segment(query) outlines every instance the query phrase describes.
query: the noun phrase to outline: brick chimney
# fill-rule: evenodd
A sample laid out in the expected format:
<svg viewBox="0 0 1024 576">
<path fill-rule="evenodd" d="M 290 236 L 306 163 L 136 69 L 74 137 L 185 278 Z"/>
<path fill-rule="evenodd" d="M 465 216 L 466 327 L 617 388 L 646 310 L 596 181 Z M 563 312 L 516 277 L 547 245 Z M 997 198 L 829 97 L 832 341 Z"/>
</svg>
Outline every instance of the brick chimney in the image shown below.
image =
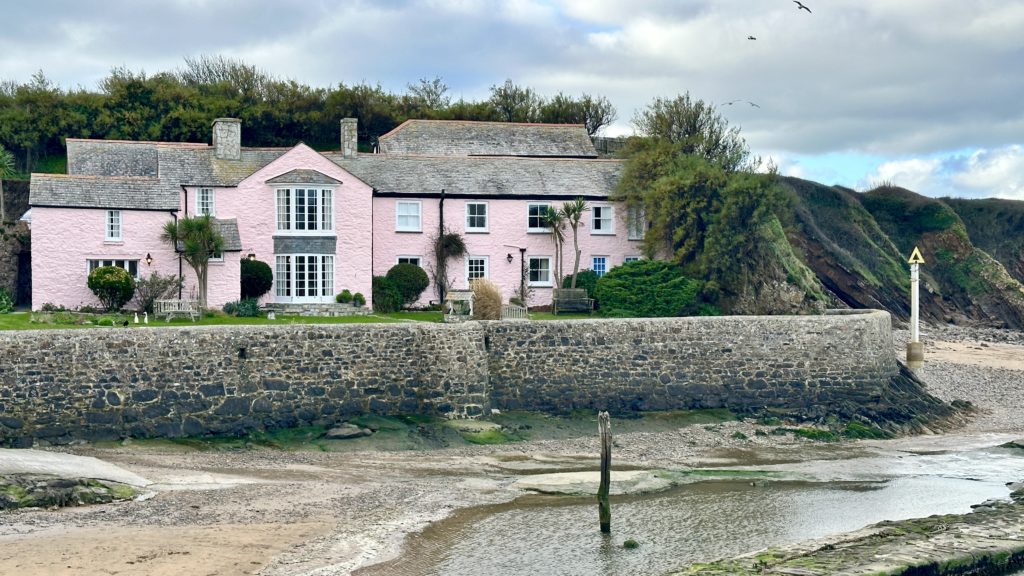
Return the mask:
<svg viewBox="0 0 1024 576">
<path fill-rule="evenodd" d="M 355 158 L 358 151 L 357 118 L 345 118 L 340 121 L 340 150 L 343 158 Z"/>
<path fill-rule="evenodd" d="M 215 157 L 219 159 L 230 160 L 240 160 L 240 154 L 241 120 L 233 118 L 217 118 L 213 124 L 213 133 L 212 138 Z"/>
</svg>

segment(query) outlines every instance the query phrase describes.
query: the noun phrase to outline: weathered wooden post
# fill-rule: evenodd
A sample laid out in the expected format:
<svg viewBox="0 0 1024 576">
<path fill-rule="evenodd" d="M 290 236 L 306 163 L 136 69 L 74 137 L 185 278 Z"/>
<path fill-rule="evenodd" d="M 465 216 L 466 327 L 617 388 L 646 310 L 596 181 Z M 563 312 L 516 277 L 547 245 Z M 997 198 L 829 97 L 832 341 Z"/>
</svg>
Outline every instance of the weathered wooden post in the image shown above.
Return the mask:
<svg viewBox="0 0 1024 576">
<path fill-rule="evenodd" d="M 599 413 L 598 419 L 601 444 L 601 459 L 600 482 L 598 494 L 600 531 L 604 533 L 610 533 L 610 527 L 611 517 L 609 497 L 610 479 L 610 468 L 612 439 L 610 427 L 610 418 L 607 410 Z"/>
</svg>

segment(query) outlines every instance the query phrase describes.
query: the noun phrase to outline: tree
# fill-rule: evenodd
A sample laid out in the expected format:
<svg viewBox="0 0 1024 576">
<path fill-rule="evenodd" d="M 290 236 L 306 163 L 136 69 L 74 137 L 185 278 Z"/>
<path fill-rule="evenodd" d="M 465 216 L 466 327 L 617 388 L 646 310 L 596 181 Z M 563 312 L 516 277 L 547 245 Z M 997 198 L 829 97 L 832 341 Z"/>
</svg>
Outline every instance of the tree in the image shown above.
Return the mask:
<svg viewBox="0 0 1024 576">
<path fill-rule="evenodd" d="M 0 143 L 0 223 L 6 222 L 6 216 L 3 189 L 3 180 L 11 178 L 15 175 L 14 155 L 7 150 Z"/>
<path fill-rule="evenodd" d="M 548 206 L 545 212 L 541 217 L 542 226 L 551 229 L 551 233 L 555 248 L 554 255 L 554 268 L 553 272 L 555 276 L 556 286 L 561 286 L 562 280 L 563 263 L 562 262 L 563 256 L 565 216 L 563 212 Z"/>
<path fill-rule="evenodd" d="M 744 170 L 756 166 L 759 160 L 750 158 L 749 149 L 738 127 L 730 127 L 727 120 L 718 113 L 714 106 L 700 99 L 692 100 L 688 92 L 673 99 L 656 98 L 646 109 L 637 113 L 633 119 L 634 126 L 641 136 L 667 141 L 677 146 L 679 153 L 699 156 L 728 171 Z"/>
<path fill-rule="evenodd" d="M 209 260 L 212 255 L 222 253 L 224 248 L 224 238 L 216 228 L 213 221 L 208 214 L 194 217 L 185 216 L 176 221 L 167 222 L 164 227 L 161 239 L 170 243 L 195 272 L 199 286 L 199 302 L 201 307 L 205 308 L 207 304 L 207 285 Z"/>
<path fill-rule="evenodd" d="M 499 116 L 503 121 L 512 122 L 534 122 L 538 119 L 543 100 L 534 90 L 528 87 L 521 87 L 513 83 L 512 79 L 507 79 L 503 85 L 492 85 L 490 102 L 497 111 Z"/>
<path fill-rule="evenodd" d="M 559 91 L 552 99 L 542 103 L 538 111 L 539 121 L 549 123 L 560 123 L 583 124 L 586 128 L 588 134 L 592 136 L 599 132 L 602 128 L 615 120 L 617 116 L 614 106 L 603 96 L 593 97 L 584 93 L 578 100 Z"/>
<path fill-rule="evenodd" d="M 449 88 L 440 77 L 436 77 L 431 80 L 421 78 L 417 84 L 408 84 L 407 88 L 411 96 L 424 108 L 435 111 L 439 111 L 448 107 L 451 102 L 451 96 L 448 94 Z"/>
<path fill-rule="evenodd" d="M 400 263 L 392 267 L 386 274 L 386 278 L 395 285 L 402 297 L 403 303 L 407 306 L 414 304 L 429 284 L 429 279 L 427 273 L 420 267 L 414 264 L 408 263 Z"/>
<path fill-rule="evenodd" d="M 240 279 L 241 299 L 258 299 L 270 291 L 273 285 L 273 273 L 270 266 L 265 262 L 253 259 L 241 259 Z"/>
<path fill-rule="evenodd" d="M 585 201 L 581 196 L 575 199 L 564 203 L 560 211 L 564 219 L 572 231 L 573 237 L 574 257 L 573 276 L 572 274 L 571 288 L 576 288 L 576 279 L 579 271 L 579 267 L 581 252 L 578 242 L 578 230 L 586 211 L 590 209 Z"/>
<path fill-rule="evenodd" d="M 617 266 L 596 281 L 595 295 L 601 302 L 603 311 L 612 316 L 659 317 L 669 317 L 695 313 L 699 310 L 698 294 L 702 284 L 698 281 L 687 278 L 675 263 L 646 259 Z"/>
</svg>

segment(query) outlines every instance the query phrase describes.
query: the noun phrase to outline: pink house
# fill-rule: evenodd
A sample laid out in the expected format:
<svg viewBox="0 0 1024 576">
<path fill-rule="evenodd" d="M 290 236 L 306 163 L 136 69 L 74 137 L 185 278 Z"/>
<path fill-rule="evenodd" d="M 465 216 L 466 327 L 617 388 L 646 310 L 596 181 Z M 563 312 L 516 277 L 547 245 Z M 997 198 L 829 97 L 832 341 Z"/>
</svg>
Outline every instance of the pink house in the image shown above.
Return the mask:
<svg viewBox="0 0 1024 576">
<path fill-rule="evenodd" d="M 33 308 L 48 303 L 70 307 L 99 303 L 85 285 L 88 272 L 98 265 L 118 265 L 141 277 L 153 271 L 185 277 L 184 298 L 197 291 L 194 273 L 160 237 L 163 225 L 185 215 L 210 214 L 226 239 L 225 250 L 209 267 L 208 300 L 212 307 L 239 299 L 239 260 L 251 255 L 272 265 L 275 286 L 263 301 L 280 304 L 330 302 L 344 288 L 371 298 L 371 279 L 403 261 L 431 268 L 432 241 L 441 229 L 462 235 L 468 248 L 468 257 L 449 263 L 449 278 L 458 289 L 477 277 L 491 278 L 510 298 L 525 281 L 531 288 L 531 305 L 549 304 L 554 276 L 554 242 L 538 216 L 548 207 L 582 196 L 591 207 L 580 230 L 581 267 L 601 273 L 641 255 L 642 219 L 609 199 L 622 167 L 618 160 L 600 159 L 583 126 L 411 120 L 380 138 L 376 154 L 358 154 L 355 119 L 341 120 L 340 151 L 320 153 L 301 143 L 291 148 L 242 148 L 241 125 L 237 119 L 217 119 L 210 144 L 67 139 L 68 175 L 32 174 L 31 188 Z M 563 254 L 566 274 L 572 271 L 571 239 Z M 436 297 L 432 286 L 423 294 L 423 304 Z"/>
</svg>

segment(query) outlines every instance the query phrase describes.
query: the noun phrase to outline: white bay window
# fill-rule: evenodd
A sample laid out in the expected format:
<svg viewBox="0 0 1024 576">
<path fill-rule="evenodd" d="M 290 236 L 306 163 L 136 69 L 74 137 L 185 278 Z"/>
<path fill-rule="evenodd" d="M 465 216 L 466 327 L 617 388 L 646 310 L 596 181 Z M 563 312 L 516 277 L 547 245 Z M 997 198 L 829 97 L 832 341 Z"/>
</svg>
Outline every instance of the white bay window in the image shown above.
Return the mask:
<svg viewBox="0 0 1024 576">
<path fill-rule="evenodd" d="M 276 190 L 276 220 L 278 233 L 299 234 L 333 232 L 333 190 L 328 188 L 280 188 Z"/>
<path fill-rule="evenodd" d="M 276 256 L 275 269 L 275 293 L 277 302 L 333 302 L 334 292 L 334 256 L 321 254 L 290 254 Z"/>
</svg>

